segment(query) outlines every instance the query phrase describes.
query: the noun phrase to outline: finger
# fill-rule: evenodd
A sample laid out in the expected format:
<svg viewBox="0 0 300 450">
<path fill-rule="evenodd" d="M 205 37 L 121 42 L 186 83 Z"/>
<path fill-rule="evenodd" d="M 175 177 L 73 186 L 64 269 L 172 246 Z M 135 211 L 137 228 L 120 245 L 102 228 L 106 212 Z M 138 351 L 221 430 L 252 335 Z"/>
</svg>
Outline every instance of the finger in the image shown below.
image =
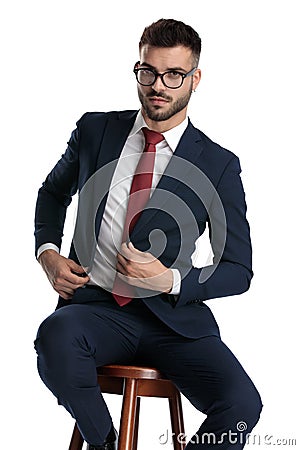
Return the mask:
<svg viewBox="0 0 300 450">
<path fill-rule="evenodd" d="M 54 274 L 51 270 L 49 274 L 50 279 L 53 279 L 57 284 L 66 282 L 70 283 L 76 287 L 82 285 L 83 285 L 89 280 L 88 276 L 87 278 L 83 278 L 80 276 L 73 274 L 69 265 L 64 263 L 59 266 L 54 272 Z"/>
<path fill-rule="evenodd" d="M 124 242 L 121 244 L 120 253 L 121 254 L 128 259 L 130 258 L 132 253 L 129 249 L 126 242 Z"/>
<path fill-rule="evenodd" d="M 145 252 L 141 251 L 134 247 L 133 243 L 130 240 L 127 245 L 126 243 L 127 252 L 133 256 L 131 257 L 136 256 L 143 257 L 147 254 Z"/>
<path fill-rule="evenodd" d="M 54 281 L 56 285 L 68 288 L 75 289 L 76 289 L 83 286 L 89 281 L 89 277 L 82 277 L 72 273 L 70 267 L 68 266 L 63 266 L 57 272 L 54 277 L 53 281 Z"/>
<path fill-rule="evenodd" d="M 128 262 L 128 261 L 124 256 L 119 253 L 118 253 L 117 257 L 117 261 L 125 267 L 127 266 Z"/>
<path fill-rule="evenodd" d="M 128 275 L 120 273 L 119 271 L 117 274 L 117 275 L 122 281 L 126 283 L 131 285 L 135 285 L 135 284 L 137 280 L 136 278 L 130 277 Z"/>
<path fill-rule="evenodd" d="M 134 254 L 138 256 L 144 260 L 144 259 L 148 261 L 145 262 L 150 262 L 155 260 L 156 259 L 152 254 L 148 252 L 144 252 L 139 250 L 135 247 L 134 246 L 132 242 L 130 241 L 128 244 L 128 248 L 132 254 Z M 143 262 L 142 259 L 141 262 Z"/>
<path fill-rule="evenodd" d="M 80 265 L 77 264 L 74 260 L 68 259 L 68 263 L 70 268 L 76 273 L 80 274 L 84 274 L 85 273 L 85 269 Z"/>
<path fill-rule="evenodd" d="M 69 283 L 70 283 L 75 287 L 82 286 L 88 282 L 89 280 L 89 278 L 87 274 L 86 277 L 81 277 L 83 276 L 73 273 L 70 268 L 69 271 L 65 271 L 62 275 L 61 278 L 62 278 Z"/>
<path fill-rule="evenodd" d="M 64 282 L 56 281 L 53 282 L 53 286 L 56 290 L 60 290 L 69 294 L 73 294 L 75 289 L 77 289 L 73 284 L 69 284 Z"/>
<path fill-rule="evenodd" d="M 143 254 L 145 253 L 141 251 L 134 247 L 133 243 L 130 241 L 129 240 L 128 247 L 133 253 L 139 254 Z"/>
<path fill-rule="evenodd" d="M 121 263 L 120 265 L 119 261 L 116 266 L 116 269 L 118 273 L 122 273 L 122 274 L 126 275 L 127 272 L 126 271 L 122 265 Z"/>
<path fill-rule="evenodd" d="M 134 248 L 134 251 L 130 248 L 127 246 L 127 243 L 123 243 L 121 246 L 121 248 L 120 252 L 124 258 L 131 262 L 135 262 L 138 263 L 143 262 L 144 258 L 145 258 L 144 253 Z"/>
<path fill-rule="evenodd" d="M 60 289 L 55 289 L 56 292 L 65 300 L 70 300 L 72 298 L 73 294 L 73 293 L 71 294 Z"/>
<path fill-rule="evenodd" d="M 85 272 L 80 272 L 82 273 L 77 272 L 72 269 L 71 272 L 73 274 L 76 276 L 82 278 L 80 279 L 84 279 L 88 277 L 88 274 Z"/>
<path fill-rule="evenodd" d="M 72 299 L 72 295 L 64 293 L 65 292 L 62 292 L 58 294 L 65 300 L 70 300 Z"/>
<path fill-rule="evenodd" d="M 72 260 L 68 260 L 68 265 L 70 269 L 71 273 L 78 277 L 85 280 L 86 283 L 89 279 L 85 269 L 81 266 L 76 263 Z"/>
<path fill-rule="evenodd" d="M 63 271 L 55 276 L 52 281 L 54 285 L 60 288 L 77 289 L 78 287 L 82 287 L 88 280 L 82 278 L 67 272 Z"/>
</svg>

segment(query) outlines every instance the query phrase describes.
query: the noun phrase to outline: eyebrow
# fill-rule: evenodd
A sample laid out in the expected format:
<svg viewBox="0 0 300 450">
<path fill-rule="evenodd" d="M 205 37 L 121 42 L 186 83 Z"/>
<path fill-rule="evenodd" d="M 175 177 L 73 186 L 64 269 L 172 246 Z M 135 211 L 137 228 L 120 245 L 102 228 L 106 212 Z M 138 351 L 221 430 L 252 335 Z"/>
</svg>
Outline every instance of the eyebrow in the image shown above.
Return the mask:
<svg viewBox="0 0 300 450">
<path fill-rule="evenodd" d="M 166 71 L 179 71 L 186 72 L 186 70 L 181 67 L 169 67 L 171 68 L 167 68 Z M 141 66 L 145 66 L 150 68 L 156 71 L 157 73 L 157 69 L 153 66 L 150 64 L 146 62 L 140 63 Z"/>
</svg>

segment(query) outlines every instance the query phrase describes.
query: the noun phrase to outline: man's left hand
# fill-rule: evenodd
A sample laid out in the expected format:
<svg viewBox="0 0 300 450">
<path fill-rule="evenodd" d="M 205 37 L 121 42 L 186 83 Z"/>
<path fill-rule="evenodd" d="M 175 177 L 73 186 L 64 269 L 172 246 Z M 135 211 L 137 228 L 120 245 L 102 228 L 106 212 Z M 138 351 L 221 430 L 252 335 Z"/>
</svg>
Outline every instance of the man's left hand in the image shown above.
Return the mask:
<svg viewBox="0 0 300 450">
<path fill-rule="evenodd" d="M 117 266 L 118 276 L 125 282 L 133 286 L 163 292 L 170 292 L 173 285 L 173 275 L 172 270 L 163 265 L 161 262 L 150 253 L 141 251 L 135 248 L 132 242 L 127 243 L 123 242 L 121 246 L 121 251 L 117 255 Z"/>
</svg>

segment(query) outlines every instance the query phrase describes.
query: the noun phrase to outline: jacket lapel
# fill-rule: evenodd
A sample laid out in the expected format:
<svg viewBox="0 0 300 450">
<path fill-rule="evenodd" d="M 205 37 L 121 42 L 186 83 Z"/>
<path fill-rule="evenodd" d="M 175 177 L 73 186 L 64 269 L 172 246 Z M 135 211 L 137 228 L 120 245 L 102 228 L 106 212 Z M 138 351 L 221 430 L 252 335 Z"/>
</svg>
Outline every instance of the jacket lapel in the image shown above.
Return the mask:
<svg viewBox="0 0 300 450">
<path fill-rule="evenodd" d="M 203 150 L 200 134 L 189 121 L 189 123 L 175 151 L 168 164 L 166 169 L 161 178 L 151 198 L 147 204 L 147 222 L 144 219 L 146 215 L 142 213 L 132 233 L 132 240 L 139 233 L 142 231 L 145 224 L 154 218 L 154 217 L 168 200 L 168 196 L 166 195 L 161 196 L 161 192 L 171 191 L 170 192 L 175 195 L 181 180 L 188 180 L 188 174 L 193 168 L 200 156 Z M 183 160 L 181 165 L 180 157 Z"/>
<path fill-rule="evenodd" d="M 96 176 L 93 178 L 95 179 L 94 194 L 95 201 L 98 202 L 98 192 L 105 192 L 104 200 L 101 204 L 100 208 L 94 206 L 94 211 L 97 210 L 95 222 L 95 233 L 97 237 L 100 230 L 100 226 L 112 178 L 120 155 L 129 133 L 132 128 L 138 111 L 130 111 L 130 113 L 127 112 L 121 113 L 114 117 L 109 117 L 100 146 L 95 170 Z M 97 176 L 97 171 L 99 171 Z"/>
<path fill-rule="evenodd" d="M 132 128 L 138 111 L 131 111 L 127 112 L 121 113 L 117 116 L 109 118 L 104 132 L 103 138 L 100 144 L 96 167 L 96 170 L 117 159 L 118 159 L 123 148 L 129 133 Z"/>
</svg>

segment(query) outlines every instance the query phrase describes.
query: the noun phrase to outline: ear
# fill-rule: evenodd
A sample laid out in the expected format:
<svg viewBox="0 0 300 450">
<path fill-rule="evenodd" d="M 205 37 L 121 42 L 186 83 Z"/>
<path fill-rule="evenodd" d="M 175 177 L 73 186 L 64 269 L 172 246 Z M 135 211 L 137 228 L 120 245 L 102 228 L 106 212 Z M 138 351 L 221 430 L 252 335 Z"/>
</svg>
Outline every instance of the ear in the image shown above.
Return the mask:
<svg viewBox="0 0 300 450">
<path fill-rule="evenodd" d="M 199 69 L 197 69 L 193 75 L 193 81 L 192 88 L 194 91 L 197 87 L 201 79 L 201 70 Z"/>
</svg>

